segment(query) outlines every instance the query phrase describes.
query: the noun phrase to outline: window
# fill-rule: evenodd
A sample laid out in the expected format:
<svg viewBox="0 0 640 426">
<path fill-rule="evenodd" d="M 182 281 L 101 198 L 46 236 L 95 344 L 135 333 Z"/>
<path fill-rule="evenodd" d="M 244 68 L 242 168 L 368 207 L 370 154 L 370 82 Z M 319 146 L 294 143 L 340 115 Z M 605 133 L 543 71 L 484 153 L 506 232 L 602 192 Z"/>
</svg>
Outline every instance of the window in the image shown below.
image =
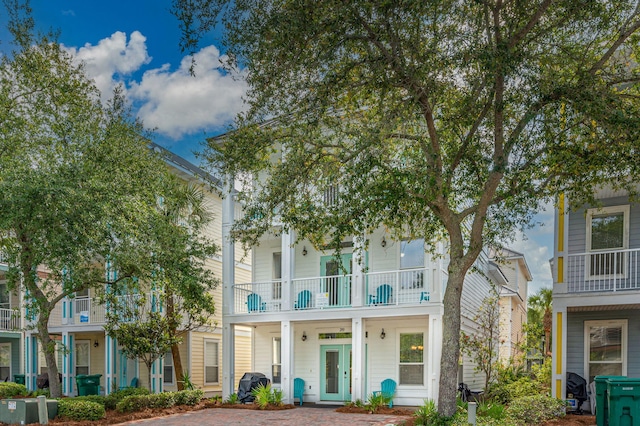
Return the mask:
<svg viewBox="0 0 640 426">
<path fill-rule="evenodd" d="M 90 341 L 86 340 L 80 341 L 76 341 L 75 347 L 76 351 L 75 358 L 75 372 L 76 376 L 82 374 L 86 375 L 89 374 L 90 368 Z"/>
<path fill-rule="evenodd" d="M 281 383 L 281 337 L 274 337 L 272 340 L 272 383 L 277 384 Z"/>
<path fill-rule="evenodd" d="M 592 382 L 597 375 L 617 375 L 626 376 L 627 332 L 627 320 L 610 320 L 608 321 L 585 321 L 585 374 L 588 378 L 588 383 Z"/>
<path fill-rule="evenodd" d="M 174 370 L 172 352 L 168 351 L 164 356 L 163 361 L 163 384 L 173 384 L 174 382 L 173 378 L 174 374 Z"/>
<path fill-rule="evenodd" d="M 280 281 L 282 277 L 282 272 L 281 259 L 282 257 L 280 252 L 275 252 L 277 253 L 273 253 L 273 288 L 272 286 L 273 299 L 277 300 L 281 299 L 282 289 L 282 282 Z"/>
<path fill-rule="evenodd" d="M 0 282 L 0 308 L 10 309 L 10 295 L 6 282 Z"/>
<path fill-rule="evenodd" d="M 336 185 L 332 185 L 328 187 L 323 191 L 323 201 L 325 206 L 329 207 L 337 204 L 339 199 L 339 187 Z"/>
<path fill-rule="evenodd" d="M 424 258 L 425 252 L 423 239 L 418 239 L 414 240 L 402 240 L 400 246 L 400 269 L 409 269 L 424 268 Z M 401 273 L 401 289 L 424 288 L 424 271 L 409 271 Z"/>
<path fill-rule="evenodd" d="M 399 385 L 424 385 L 424 333 L 400 333 L 399 381 Z"/>
<path fill-rule="evenodd" d="M 84 290 L 76 292 L 75 295 L 76 298 L 88 298 L 89 296 L 89 290 L 88 288 L 84 289 Z"/>
<path fill-rule="evenodd" d="M 219 365 L 218 342 L 216 341 L 205 341 L 205 383 L 219 383 Z"/>
<path fill-rule="evenodd" d="M 2 343 L 0 346 L 0 380 L 6 381 L 7 379 L 11 380 L 11 343 Z"/>
<path fill-rule="evenodd" d="M 598 209 L 589 209 L 586 216 L 587 228 L 587 251 L 596 253 L 589 255 L 587 269 L 589 277 L 615 276 L 625 276 L 625 253 L 620 251 L 628 248 L 629 228 L 629 205 L 626 206 L 617 206 Z"/>
</svg>

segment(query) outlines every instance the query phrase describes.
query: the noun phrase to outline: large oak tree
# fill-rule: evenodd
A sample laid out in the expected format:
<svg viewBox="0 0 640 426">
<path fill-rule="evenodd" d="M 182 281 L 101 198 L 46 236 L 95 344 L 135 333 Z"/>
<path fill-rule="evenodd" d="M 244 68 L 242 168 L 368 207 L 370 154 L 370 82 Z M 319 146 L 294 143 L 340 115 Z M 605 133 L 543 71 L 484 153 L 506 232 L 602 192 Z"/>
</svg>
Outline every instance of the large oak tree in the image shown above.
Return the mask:
<svg viewBox="0 0 640 426">
<path fill-rule="evenodd" d="M 449 249 L 448 282 L 444 298 L 445 310 L 438 411 L 447 416 L 455 412 L 456 374 L 459 356 L 460 304 L 464 278 L 484 246 L 512 235 L 513 230 L 530 222 L 536 209 L 562 191 L 571 191 L 573 199 L 589 199 L 595 186 L 607 183 L 634 191 L 630 184 L 639 174 L 640 123 L 637 61 L 640 20 L 639 3 L 629 0 L 439 0 L 417 1 L 265 0 L 174 0 L 174 11 L 184 29 L 183 48 L 194 52 L 199 40 L 217 25 L 223 27 L 229 67 L 245 68 L 250 86 L 247 111 L 239 117 L 225 144 L 207 151 L 211 162 L 234 176 L 260 176 L 257 192 L 248 195 L 247 208 L 262 214 L 249 214 L 237 229 L 247 243 L 255 240 L 277 211 L 298 236 L 318 243 L 329 234 L 335 244 L 347 235 L 359 235 L 382 224 L 394 232 L 428 239 L 446 237 Z M 325 208 L 315 194 L 329 184 L 340 187 L 340 202 Z M 283 151 L 282 161 L 272 161 L 278 151 Z"/>
</svg>

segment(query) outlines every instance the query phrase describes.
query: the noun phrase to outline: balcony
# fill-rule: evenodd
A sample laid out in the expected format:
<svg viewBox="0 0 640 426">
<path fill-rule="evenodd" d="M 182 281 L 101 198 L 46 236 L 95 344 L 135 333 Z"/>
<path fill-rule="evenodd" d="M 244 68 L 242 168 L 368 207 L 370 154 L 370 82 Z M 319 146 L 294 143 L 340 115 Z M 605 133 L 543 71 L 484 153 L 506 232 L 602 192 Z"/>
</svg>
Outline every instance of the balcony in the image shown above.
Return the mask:
<svg viewBox="0 0 640 426">
<path fill-rule="evenodd" d="M 103 300 L 97 298 L 79 297 L 58 303 L 51 314 L 49 322 L 49 326 L 73 326 L 96 325 L 102 325 L 106 324 L 107 308 Z M 141 307 L 139 305 L 143 295 L 138 294 L 118 296 L 118 305 L 124 307 L 123 312 L 133 312 L 137 309 L 143 312 L 150 312 L 154 306 L 159 307 L 160 299 L 159 293 L 155 292 L 147 295 L 145 302 L 145 306 Z M 70 308 L 70 312 L 65 311 Z"/>
<path fill-rule="evenodd" d="M 612 292 L 634 290 L 640 290 L 640 249 L 626 249 L 628 250 L 604 251 L 596 251 L 585 253 L 568 255 L 566 275 L 567 292 L 572 293 L 597 292 Z"/>
<path fill-rule="evenodd" d="M 440 302 L 440 291 L 434 291 L 433 269 L 421 268 L 415 269 L 364 273 L 364 285 L 354 285 L 360 282 L 352 274 L 292 279 L 290 283 L 279 280 L 239 284 L 234 285 L 233 314 L 246 314 L 288 311 L 303 311 L 348 308 L 356 307 L 351 303 L 357 299 L 363 301 L 357 308 L 374 309 L 383 306 L 416 305 Z M 290 285 L 290 303 L 286 304 L 282 298 L 284 285 Z"/>
<path fill-rule="evenodd" d="M 20 319 L 20 315 L 18 311 L 13 309 L 4 308 L 0 308 L 0 331 L 16 331 L 21 329 Z"/>
</svg>

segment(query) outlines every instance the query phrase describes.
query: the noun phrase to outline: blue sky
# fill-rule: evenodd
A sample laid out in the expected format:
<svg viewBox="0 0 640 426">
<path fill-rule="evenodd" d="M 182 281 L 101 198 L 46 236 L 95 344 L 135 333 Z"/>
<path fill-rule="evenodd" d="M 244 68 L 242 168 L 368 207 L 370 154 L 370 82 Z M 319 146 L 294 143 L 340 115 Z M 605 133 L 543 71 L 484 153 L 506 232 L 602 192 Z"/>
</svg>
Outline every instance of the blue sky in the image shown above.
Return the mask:
<svg viewBox="0 0 640 426">
<path fill-rule="evenodd" d="M 198 66 L 195 78 L 189 74 L 190 59 L 179 51 L 180 32 L 176 18 L 169 13 L 171 0 L 114 0 L 110 1 L 86 0 L 30 0 L 37 28 L 44 31 L 51 29 L 60 31 L 59 41 L 75 56 L 85 63 L 87 74 L 94 80 L 106 100 L 116 84 L 124 84 L 127 96 L 139 117 L 147 127 L 155 129 L 154 141 L 194 163 L 199 163 L 192 152 L 200 150 L 200 144 L 206 138 L 226 131 L 234 116 L 243 109 L 242 98 L 247 86 L 240 77 L 227 74 L 220 67 L 221 56 L 219 38 L 215 33 L 203 41 L 202 48 L 196 55 Z M 534 279 L 529 292 L 533 293 L 542 286 L 551 286 L 551 276 L 548 261 L 552 256 L 553 218 L 552 208 L 536 216 L 537 221 L 546 224 L 527 231 L 525 236 L 519 234 L 510 247 L 525 254 Z M 2 27 L 0 31 L 1 49 L 7 49 L 7 37 L 3 16 L 0 16 Z"/>
</svg>

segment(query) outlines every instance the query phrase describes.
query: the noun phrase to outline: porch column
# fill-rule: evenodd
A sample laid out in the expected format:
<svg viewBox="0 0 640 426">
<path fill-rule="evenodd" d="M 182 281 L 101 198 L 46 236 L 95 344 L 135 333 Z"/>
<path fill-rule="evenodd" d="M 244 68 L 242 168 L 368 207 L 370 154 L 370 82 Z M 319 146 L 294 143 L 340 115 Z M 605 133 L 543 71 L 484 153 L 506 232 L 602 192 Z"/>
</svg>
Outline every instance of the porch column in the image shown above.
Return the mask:
<svg viewBox="0 0 640 426">
<path fill-rule="evenodd" d="M 352 389 L 352 401 L 360 400 L 364 401 L 367 399 L 366 380 L 367 375 L 366 368 L 366 334 L 365 319 L 358 317 L 352 318 L 352 355 L 353 359 L 352 370 L 352 380 L 353 384 Z"/>
<path fill-rule="evenodd" d="M 163 392 L 163 356 L 161 356 L 153 362 L 151 370 L 151 381 L 152 393 L 159 393 Z"/>
<path fill-rule="evenodd" d="M 234 191 L 234 177 L 226 174 L 225 178 L 226 184 L 222 209 L 222 268 L 223 298 L 222 309 L 223 313 L 222 328 L 222 355 L 223 373 L 222 392 L 225 399 L 234 392 L 235 374 L 234 345 L 234 325 L 229 323 L 228 316 L 235 313 L 235 298 L 233 285 L 235 284 L 235 244 L 231 237 L 231 229 L 233 225 L 235 214 Z"/>
<path fill-rule="evenodd" d="M 567 332 L 567 308 L 559 301 L 562 299 L 555 299 L 559 302 L 554 301 L 553 311 L 552 338 L 553 345 L 552 352 L 552 387 L 551 385 L 552 397 L 560 399 L 565 399 L 566 374 Z"/>
<path fill-rule="evenodd" d="M 440 367 L 442 348 L 442 332 L 443 328 L 442 319 L 442 314 L 430 315 L 428 320 L 429 324 L 427 341 L 428 345 L 424 353 L 427 357 L 427 397 L 437 402 L 438 398 Z"/>
<path fill-rule="evenodd" d="M 227 399 L 230 395 L 234 393 L 235 379 L 235 324 L 224 323 L 222 331 L 222 356 L 223 380 L 222 385 L 223 399 Z"/>
<path fill-rule="evenodd" d="M 353 251 L 352 274 L 352 286 L 351 290 L 352 302 L 352 307 L 359 307 L 364 305 L 365 281 L 364 269 L 365 267 L 364 236 L 354 236 L 353 239 L 354 244 Z"/>
<path fill-rule="evenodd" d="M 25 358 L 24 363 L 25 383 L 28 390 L 32 391 L 37 389 L 36 384 L 36 380 L 38 369 L 37 337 L 31 333 L 27 333 L 24 340 L 25 346 L 24 350 Z"/>
<path fill-rule="evenodd" d="M 116 353 L 117 343 L 115 339 L 105 334 L 105 395 L 110 394 L 114 389 L 118 389 L 116 365 Z M 126 383 L 121 383 L 120 386 L 126 386 Z"/>
<path fill-rule="evenodd" d="M 74 345 L 74 336 L 67 331 L 62 331 L 62 342 L 64 350 L 62 357 L 62 391 L 63 395 L 69 396 L 73 395 L 74 390 L 73 377 L 74 379 L 73 369 L 74 365 L 73 360 L 75 348 Z"/>
<path fill-rule="evenodd" d="M 282 284 L 281 303 L 281 309 L 287 311 L 291 310 L 292 304 L 292 279 L 294 275 L 293 270 L 294 266 L 295 248 L 293 247 L 295 238 L 293 230 L 283 231 L 281 237 L 281 251 L 282 255 L 281 260 L 282 263 L 281 268 L 282 275 L 281 280 Z"/>
<path fill-rule="evenodd" d="M 295 342 L 292 326 L 290 321 L 281 321 L 281 388 L 284 394 L 284 398 L 283 402 L 286 404 L 293 403 L 294 400 L 293 395 L 294 355 L 294 346 Z"/>
</svg>

